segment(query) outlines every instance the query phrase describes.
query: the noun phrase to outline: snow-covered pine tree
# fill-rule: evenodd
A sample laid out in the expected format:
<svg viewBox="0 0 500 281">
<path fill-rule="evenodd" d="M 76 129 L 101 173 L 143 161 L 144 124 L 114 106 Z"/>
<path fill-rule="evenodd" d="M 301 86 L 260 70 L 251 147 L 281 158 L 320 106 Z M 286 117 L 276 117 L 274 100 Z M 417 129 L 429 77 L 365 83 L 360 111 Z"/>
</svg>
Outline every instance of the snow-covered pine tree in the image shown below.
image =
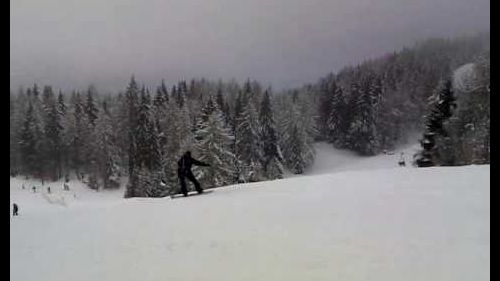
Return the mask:
<svg viewBox="0 0 500 281">
<path fill-rule="evenodd" d="M 10 128 L 11 132 L 11 153 L 15 153 L 11 156 L 11 160 L 17 163 L 10 168 L 15 174 L 23 172 L 23 163 L 21 160 L 21 152 L 19 144 L 20 142 L 20 138 L 23 127 L 25 121 L 27 109 L 30 102 L 27 92 L 31 92 L 32 91 L 28 88 L 26 93 L 22 88 L 20 88 L 15 99 L 12 100 L 14 109 L 11 119 L 12 124 Z"/>
<path fill-rule="evenodd" d="M 150 138 L 151 159 L 150 180 L 151 184 L 148 190 L 147 196 L 152 197 L 161 197 L 166 196 L 169 190 L 168 186 L 163 185 L 162 183 L 165 179 L 165 152 L 164 148 L 161 143 L 163 132 L 159 131 L 157 126 L 155 126 L 151 121 L 150 129 L 151 133 Z"/>
<path fill-rule="evenodd" d="M 62 122 L 55 96 L 50 86 L 45 86 L 43 92 L 43 100 L 42 100 L 44 111 L 44 134 L 42 150 L 44 161 L 44 168 L 48 178 L 55 181 L 62 176 L 61 170 L 62 152 L 62 134 L 63 128 L 61 122 Z"/>
<path fill-rule="evenodd" d="M 71 97 L 70 104 L 70 113 L 68 117 L 68 127 L 66 139 L 66 144 L 68 148 L 68 151 L 70 163 L 70 168 L 75 171 L 78 179 L 79 179 L 85 163 L 84 150 L 84 146 L 86 135 L 86 131 L 83 100 L 82 102 L 80 93 L 76 92 L 73 92 Z"/>
<path fill-rule="evenodd" d="M 98 156 L 97 138 L 96 140 L 97 135 L 95 131 L 97 120 L 99 116 L 99 110 L 95 99 L 96 99 L 98 94 L 94 86 L 89 86 L 86 97 L 86 101 L 84 107 L 85 119 L 84 117 L 85 123 L 86 131 L 84 147 L 83 147 L 85 155 L 85 169 L 88 174 L 89 178 L 88 183 L 89 187 L 95 189 L 99 189 L 98 182 L 98 176 L 100 173 L 98 166 L 98 162 L 99 154 Z"/>
<path fill-rule="evenodd" d="M 212 187 L 222 186 L 234 183 L 235 165 L 235 156 L 232 152 L 233 137 L 230 130 L 225 124 L 223 115 L 217 104 L 209 97 L 207 103 L 203 109 L 201 115 L 198 119 L 195 133 L 196 147 L 197 154 L 199 159 L 204 162 L 210 164 L 210 167 L 205 167 L 202 169 L 197 169 L 203 186 Z"/>
<path fill-rule="evenodd" d="M 226 126 L 230 126 L 230 110 L 229 105 L 225 100 L 223 93 L 223 87 L 221 82 L 218 83 L 217 89 L 216 102 L 218 107 L 223 115 L 224 121 Z"/>
<path fill-rule="evenodd" d="M 182 108 L 185 104 L 187 99 L 188 91 L 187 85 L 186 81 L 180 81 L 177 86 L 177 88 L 174 88 L 172 91 L 172 96 L 173 98 L 176 102 L 179 108 Z"/>
<path fill-rule="evenodd" d="M 239 162 L 239 181 L 249 182 L 262 180 L 263 176 L 262 165 L 261 166 L 262 148 L 259 137 L 260 123 L 259 125 L 258 114 L 254 106 L 254 102 L 252 98 L 251 92 L 248 92 L 250 88 L 246 88 L 241 100 L 243 108 L 236 121 L 235 142 L 235 154 Z"/>
<path fill-rule="evenodd" d="M 263 151 L 261 159 L 264 175 L 268 179 L 279 179 L 283 178 L 284 169 L 283 166 L 283 156 L 279 145 L 277 132 L 276 132 L 274 116 L 269 91 L 265 91 L 263 99 L 261 103 L 259 116 L 260 126 L 260 138 Z"/>
<path fill-rule="evenodd" d="M 135 80 L 134 76 L 132 76 L 128 86 L 125 93 L 125 101 L 127 109 L 127 122 L 124 124 L 127 131 L 128 138 L 126 145 L 128 148 L 128 172 L 129 176 L 132 176 L 135 166 L 135 159 L 134 155 L 136 154 L 135 139 L 135 129 L 138 123 L 139 94 L 139 88 Z"/>
<path fill-rule="evenodd" d="M 298 91 L 294 91 L 292 94 L 281 101 L 280 110 L 280 119 L 279 134 L 280 146 L 283 152 L 284 162 L 287 168 L 294 173 L 301 173 L 314 162 L 315 153 L 314 146 L 314 136 L 316 133 L 314 126 L 314 120 L 312 114 L 312 108 L 306 100 L 300 99 Z"/>
<path fill-rule="evenodd" d="M 153 101 L 154 115 L 155 119 L 160 119 L 164 116 L 161 115 L 165 113 L 166 105 L 167 105 L 169 100 L 168 95 L 167 89 L 165 85 L 163 79 L 161 85 L 157 87 L 156 93 Z"/>
<path fill-rule="evenodd" d="M 151 162 L 152 156 L 149 142 L 152 137 L 152 133 L 151 129 L 153 126 L 150 114 L 151 114 L 150 96 L 146 92 L 144 86 L 141 92 L 141 99 L 140 104 L 138 110 L 138 121 L 137 125 L 134 130 L 136 151 L 135 152 L 135 163 L 140 166 L 143 165 L 150 170 L 151 168 Z"/>
<path fill-rule="evenodd" d="M 347 133 L 349 123 L 345 119 L 347 108 L 344 98 L 342 89 L 333 81 L 329 89 L 331 94 L 329 101 L 324 101 L 330 103 L 330 111 L 327 120 L 327 140 L 337 147 L 342 147 L 344 143 L 345 137 Z"/>
<path fill-rule="evenodd" d="M 157 106 L 159 105 L 163 105 L 169 102 L 169 96 L 167 87 L 166 87 L 164 79 L 162 79 L 160 87 L 159 85 L 156 92 L 155 100 L 154 104 Z"/>
<path fill-rule="evenodd" d="M 223 93 L 222 84 L 220 81 L 217 87 L 217 91 L 216 98 L 217 107 L 221 110 L 223 109 L 225 103 Z"/>
<path fill-rule="evenodd" d="M 16 112 L 18 109 L 17 107 L 16 109 L 15 98 L 13 94 L 10 90 L 10 118 L 9 122 L 10 134 L 9 142 L 10 148 L 10 175 L 15 177 L 18 173 L 19 168 L 19 164 L 17 160 L 18 149 L 16 129 L 16 119 L 17 115 Z"/>
<path fill-rule="evenodd" d="M 117 152 L 119 160 L 119 172 L 120 176 L 128 173 L 128 166 L 129 136 L 129 123 L 128 108 L 127 99 L 124 94 L 120 92 L 114 99 L 113 106 L 109 108 L 115 126 L 114 130 L 116 135 Z"/>
<path fill-rule="evenodd" d="M 489 79 L 484 77 L 485 74 L 490 75 L 480 69 L 482 66 L 477 62 L 465 65 L 454 71 L 454 75 L 453 90 L 456 97 L 457 107 L 451 118 L 444 122 L 444 129 L 448 134 L 448 138 L 436 138 L 436 148 L 441 158 L 442 165 L 455 165 L 478 164 L 489 163 L 489 132 L 490 112 Z"/>
<path fill-rule="evenodd" d="M 167 107 L 169 99 L 167 89 L 165 85 L 163 79 L 161 85 L 157 89 L 155 97 L 153 103 L 153 117 L 155 127 L 158 132 L 159 142 L 162 152 L 163 150 L 164 152 L 166 144 L 168 140 L 168 136 L 166 133 L 166 129 L 169 125 L 167 122 Z"/>
<path fill-rule="evenodd" d="M 118 165 L 119 161 L 116 143 L 116 138 L 113 121 L 106 102 L 103 102 L 102 110 L 99 111 L 99 117 L 96 121 L 96 130 L 95 128 L 97 147 L 97 164 L 100 180 L 104 189 L 113 188 L 119 188 L 119 176 L 118 178 L 119 170 Z"/>
<path fill-rule="evenodd" d="M 20 134 L 19 145 L 20 148 L 22 173 L 27 176 L 40 176 L 42 171 L 41 170 L 39 150 L 38 150 L 40 146 L 39 142 L 40 138 L 37 138 L 37 133 L 40 129 L 38 128 L 39 124 L 38 120 L 35 119 L 34 108 L 30 100 L 28 107 Z"/>
<path fill-rule="evenodd" d="M 33 107 L 33 113 L 35 125 L 33 128 L 37 146 L 35 155 L 36 157 L 36 162 L 38 166 L 36 169 L 37 171 L 35 176 L 45 181 L 45 159 L 44 143 L 45 139 L 44 130 L 44 110 L 40 93 L 38 85 L 34 84 L 32 88 L 31 94 L 31 100 Z"/>
<path fill-rule="evenodd" d="M 333 104 L 332 99 L 333 99 L 332 95 L 335 93 L 332 86 L 334 77 L 334 75 L 330 74 L 325 78 L 321 79 L 319 83 L 319 95 L 318 102 L 319 100 L 318 111 L 318 116 L 319 140 L 329 140 L 331 135 L 329 126 L 330 120 L 332 113 L 332 106 Z"/>
<path fill-rule="evenodd" d="M 67 113 L 68 113 L 68 108 L 65 102 L 63 93 L 59 90 L 57 105 L 57 110 L 61 123 L 62 131 L 60 132 L 61 136 L 61 148 L 60 146 L 61 154 L 61 175 L 68 175 L 69 171 L 69 158 L 68 145 L 67 136 L 68 138 L 69 121 Z"/>
<path fill-rule="evenodd" d="M 415 162 L 418 167 L 428 167 L 442 164 L 443 155 L 439 155 L 436 145 L 436 141 L 440 137 L 446 138 L 448 135 L 444 128 L 443 122 L 452 116 L 452 110 L 455 106 L 455 100 L 452 88 L 451 80 L 447 80 L 440 83 L 436 92 L 431 98 L 430 104 L 431 110 L 430 114 L 426 116 L 425 125 L 425 131 L 421 143 L 423 150 L 416 155 L 416 160 Z"/>
<path fill-rule="evenodd" d="M 94 86 L 90 86 L 87 91 L 86 101 L 84 109 L 87 119 L 88 124 L 92 127 L 95 127 L 99 112 L 95 99 L 97 95 L 97 94 L 96 90 Z"/>
<path fill-rule="evenodd" d="M 351 148 L 363 155 L 375 155 L 379 149 L 379 136 L 376 130 L 376 120 L 378 103 L 381 93 L 381 84 L 380 80 L 370 75 L 364 78 L 361 85 L 357 89 L 352 97 L 355 101 L 354 117 L 349 128 L 349 137 L 351 141 Z"/>
<path fill-rule="evenodd" d="M 234 112 L 233 116 L 234 116 L 232 127 L 233 133 L 234 135 L 236 132 L 236 128 L 237 128 L 239 123 L 241 120 L 241 118 L 243 110 L 243 95 L 241 91 L 239 91 L 237 95 L 237 97 L 235 101 Z"/>
<path fill-rule="evenodd" d="M 133 138 L 131 144 L 132 150 L 129 156 L 133 164 L 133 168 L 129 176 L 129 183 L 124 197 L 146 197 L 149 189 L 149 182 L 151 167 L 151 157 L 149 141 L 151 132 L 150 130 L 153 126 L 149 115 L 150 113 L 150 100 L 146 93 L 145 89 L 143 86 L 141 93 L 139 104 L 137 106 L 137 121 L 132 123 L 136 125 L 132 128 L 131 127 Z"/>
<path fill-rule="evenodd" d="M 158 137 L 158 133 L 151 116 L 151 99 L 144 86 L 141 92 L 141 100 L 138 109 L 138 116 L 137 125 L 134 131 L 134 153 L 133 158 L 134 164 L 139 170 L 134 169 L 127 186 L 125 197 L 158 197 L 164 195 L 164 191 L 160 183 L 163 177 L 163 166 L 162 155 L 159 144 Z"/>
<path fill-rule="evenodd" d="M 305 148 L 302 135 L 298 128 L 298 124 L 294 124 L 291 128 L 289 135 L 288 142 L 290 145 L 287 149 L 288 160 L 287 158 L 288 168 L 295 174 L 302 174 L 304 171 L 307 165 L 305 158 L 303 157 Z"/>
</svg>

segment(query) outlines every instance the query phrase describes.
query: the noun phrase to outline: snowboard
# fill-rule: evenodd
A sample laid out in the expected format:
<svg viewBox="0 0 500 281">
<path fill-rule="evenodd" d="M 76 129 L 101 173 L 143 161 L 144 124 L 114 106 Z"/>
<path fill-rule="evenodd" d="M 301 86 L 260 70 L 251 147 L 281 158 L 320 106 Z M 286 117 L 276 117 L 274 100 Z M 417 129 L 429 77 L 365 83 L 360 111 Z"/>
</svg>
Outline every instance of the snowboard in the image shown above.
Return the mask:
<svg viewBox="0 0 500 281">
<path fill-rule="evenodd" d="M 188 192 L 188 196 L 187 197 L 202 195 L 207 194 L 213 192 L 213 190 L 209 189 L 211 190 L 204 190 L 204 192 L 203 193 L 199 193 L 195 191 Z M 169 196 L 173 199 L 178 198 L 184 198 L 184 195 L 181 193 L 177 193 Z"/>
</svg>

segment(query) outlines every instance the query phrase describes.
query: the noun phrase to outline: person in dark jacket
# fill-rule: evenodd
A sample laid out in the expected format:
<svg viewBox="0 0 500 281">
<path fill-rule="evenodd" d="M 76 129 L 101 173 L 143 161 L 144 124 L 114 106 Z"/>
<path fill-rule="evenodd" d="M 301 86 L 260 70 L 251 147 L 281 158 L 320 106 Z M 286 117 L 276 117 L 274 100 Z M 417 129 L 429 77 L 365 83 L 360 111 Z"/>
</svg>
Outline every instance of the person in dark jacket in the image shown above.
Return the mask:
<svg viewBox="0 0 500 281">
<path fill-rule="evenodd" d="M 179 159 L 178 164 L 178 175 L 180 182 L 181 188 L 181 192 L 184 196 L 188 196 L 188 192 L 186 184 L 186 178 L 190 180 L 195 186 L 196 191 L 199 193 L 203 193 L 203 189 L 201 188 L 200 184 L 196 179 L 193 174 L 191 170 L 192 165 L 203 166 L 209 166 L 209 164 L 204 163 L 195 159 L 191 157 L 191 151 L 186 151 L 184 155 Z"/>
<path fill-rule="evenodd" d="M 13 216 L 18 216 L 18 205 L 15 203 L 13 203 Z"/>
</svg>

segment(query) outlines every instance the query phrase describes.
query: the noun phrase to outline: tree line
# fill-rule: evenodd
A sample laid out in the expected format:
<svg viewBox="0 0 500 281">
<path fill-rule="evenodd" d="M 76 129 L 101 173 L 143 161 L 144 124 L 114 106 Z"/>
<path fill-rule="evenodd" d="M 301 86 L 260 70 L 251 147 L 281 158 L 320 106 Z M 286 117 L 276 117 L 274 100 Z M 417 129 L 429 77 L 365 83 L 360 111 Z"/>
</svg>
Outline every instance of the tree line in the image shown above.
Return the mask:
<svg viewBox="0 0 500 281">
<path fill-rule="evenodd" d="M 186 150 L 190 150 L 201 160 L 212 165 L 207 170 L 195 170 L 205 187 L 215 187 L 229 184 L 282 178 L 286 168 L 296 172 L 302 172 L 313 156 L 312 143 L 300 143 L 312 140 L 307 135 L 305 124 L 299 125 L 300 115 L 298 109 L 292 114 L 287 115 L 288 128 L 284 130 L 277 129 L 278 116 L 275 109 L 275 97 L 270 90 L 265 90 L 256 82 L 247 81 L 241 87 L 236 83 L 211 82 L 204 80 L 193 80 L 189 85 L 183 80 L 169 90 L 163 81 L 153 94 L 147 87 L 138 84 L 133 76 L 125 91 L 116 95 L 103 95 L 91 86 L 83 93 L 75 91 L 70 94 L 57 93 L 49 86 L 39 88 L 36 84 L 11 96 L 10 105 L 11 128 L 10 137 L 10 167 L 12 176 L 18 174 L 48 180 L 57 180 L 63 177 L 76 176 L 94 189 L 119 187 L 121 177 L 128 177 L 126 197 L 143 196 L 164 196 L 168 190 L 178 185 L 176 172 L 177 160 Z M 281 147 L 286 147 L 288 155 L 283 154 Z M 297 107 L 299 100 L 290 103 Z"/>
<path fill-rule="evenodd" d="M 211 166 L 207 169 L 194 169 L 203 186 L 209 187 L 282 178 L 285 172 L 304 173 L 315 159 L 314 142 L 326 141 L 338 148 L 353 150 L 363 155 L 375 155 L 385 150 L 393 149 L 414 131 L 425 131 L 422 139 L 423 151 L 417 157 L 417 165 L 452 165 L 489 162 L 489 33 L 475 36 L 455 39 L 432 39 L 403 50 L 332 73 L 312 84 L 276 93 L 269 88 L 265 89 L 256 81 L 247 80 L 242 85 L 235 81 L 209 81 L 205 79 L 182 80 L 168 88 L 163 80 L 155 89 L 140 85 L 133 76 L 124 91 L 114 94 L 103 94 L 91 85 L 87 90 L 68 93 L 57 92 L 50 86 L 21 88 L 10 96 L 10 175 L 21 175 L 47 180 L 57 180 L 64 177 L 77 177 L 95 189 L 118 187 L 121 182 L 127 182 L 125 197 L 146 196 L 158 197 L 177 187 L 177 159 L 187 150 Z M 472 61 L 474 65 L 465 86 L 458 87 L 446 82 L 457 68 Z M 444 90 L 460 93 L 456 108 L 447 113 L 442 101 L 447 97 Z"/>
</svg>

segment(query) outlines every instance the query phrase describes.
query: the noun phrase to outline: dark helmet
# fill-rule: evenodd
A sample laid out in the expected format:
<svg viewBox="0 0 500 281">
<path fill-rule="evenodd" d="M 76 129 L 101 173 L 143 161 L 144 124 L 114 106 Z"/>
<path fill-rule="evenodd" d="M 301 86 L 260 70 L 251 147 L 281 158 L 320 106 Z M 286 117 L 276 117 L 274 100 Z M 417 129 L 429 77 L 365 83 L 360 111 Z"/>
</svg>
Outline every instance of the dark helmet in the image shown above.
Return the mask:
<svg viewBox="0 0 500 281">
<path fill-rule="evenodd" d="M 191 152 L 190 151 L 186 151 L 185 154 L 187 156 L 191 156 Z"/>
</svg>

